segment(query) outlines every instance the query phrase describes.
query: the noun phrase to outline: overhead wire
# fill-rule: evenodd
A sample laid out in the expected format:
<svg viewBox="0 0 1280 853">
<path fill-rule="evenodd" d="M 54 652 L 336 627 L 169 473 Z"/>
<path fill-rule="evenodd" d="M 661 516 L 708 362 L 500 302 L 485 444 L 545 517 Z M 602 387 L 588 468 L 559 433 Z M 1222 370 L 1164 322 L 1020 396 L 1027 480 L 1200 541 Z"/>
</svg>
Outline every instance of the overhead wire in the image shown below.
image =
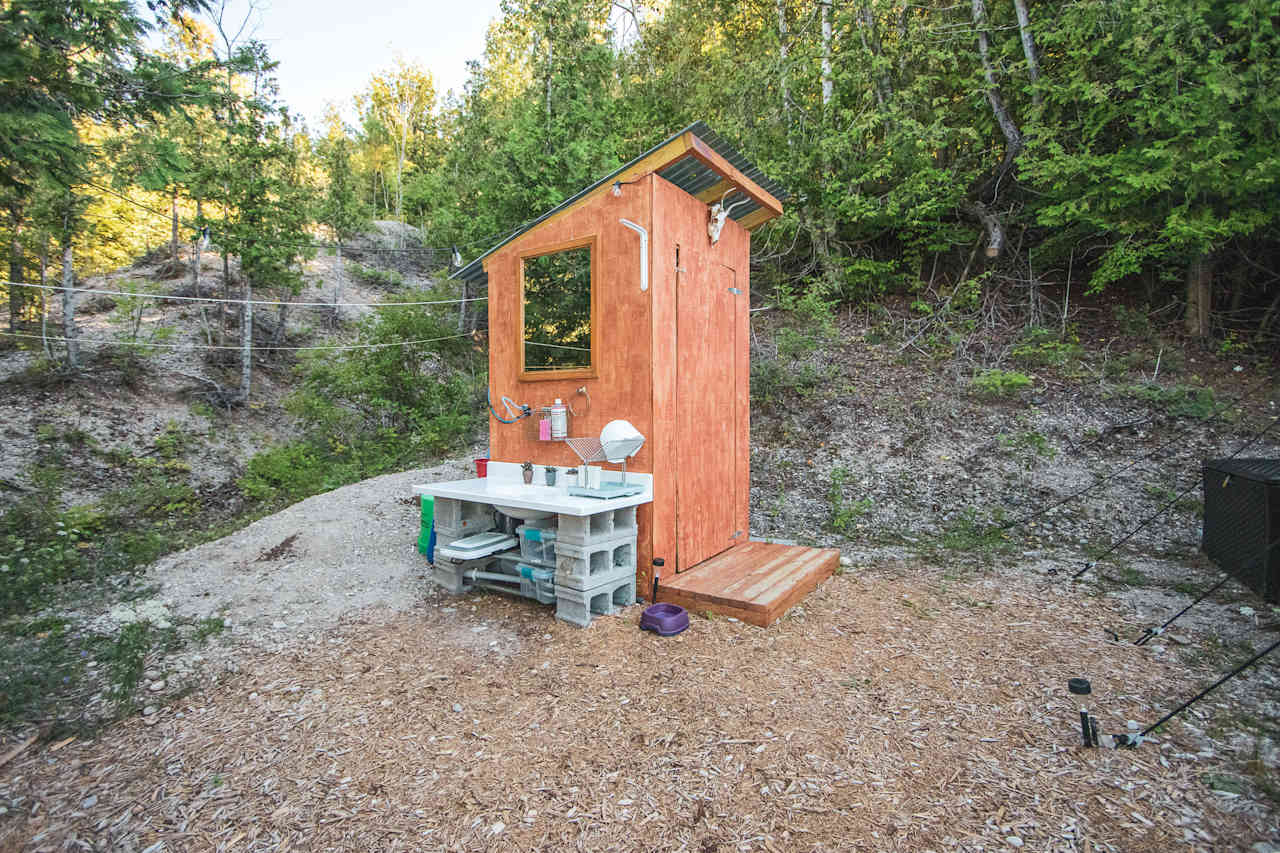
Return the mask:
<svg viewBox="0 0 1280 853">
<path fill-rule="evenodd" d="M 0 336 L 57 342 L 145 348 L 152 347 L 179 350 L 223 350 L 242 351 L 246 348 L 242 345 L 214 345 L 187 343 L 176 344 L 130 340 L 52 336 L 0 331 Z M 382 343 L 368 344 L 295 346 L 263 346 L 251 345 L 247 348 L 254 351 L 331 351 L 377 349 L 433 343 L 473 336 L 470 332 L 434 338 L 406 340 Z"/>
<path fill-rule="evenodd" d="M 488 300 L 487 296 L 430 300 L 390 301 L 378 303 L 358 302 L 312 302 L 250 299 L 251 300 L 211 297 L 175 295 L 96 288 L 84 288 L 74 287 L 71 292 L 180 301 L 242 305 L 305 307 L 365 307 L 370 308 L 451 305 Z M 66 289 L 59 285 L 47 285 L 0 280 L 0 285 L 52 291 L 62 291 Z"/>
</svg>

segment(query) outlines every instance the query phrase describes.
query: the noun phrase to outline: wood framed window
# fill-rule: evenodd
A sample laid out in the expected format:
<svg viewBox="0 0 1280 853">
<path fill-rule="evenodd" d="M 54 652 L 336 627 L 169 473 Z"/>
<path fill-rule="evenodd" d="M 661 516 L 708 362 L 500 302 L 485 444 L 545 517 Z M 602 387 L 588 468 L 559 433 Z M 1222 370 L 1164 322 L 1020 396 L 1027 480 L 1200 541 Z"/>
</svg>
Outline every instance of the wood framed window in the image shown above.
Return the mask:
<svg viewBox="0 0 1280 853">
<path fill-rule="evenodd" d="M 599 335 L 596 286 L 598 257 L 596 235 L 523 253 L 520 257 L 520 329 L 521 380 L 592 378 L 597 375 L 596 345 Z"/>
</svg>

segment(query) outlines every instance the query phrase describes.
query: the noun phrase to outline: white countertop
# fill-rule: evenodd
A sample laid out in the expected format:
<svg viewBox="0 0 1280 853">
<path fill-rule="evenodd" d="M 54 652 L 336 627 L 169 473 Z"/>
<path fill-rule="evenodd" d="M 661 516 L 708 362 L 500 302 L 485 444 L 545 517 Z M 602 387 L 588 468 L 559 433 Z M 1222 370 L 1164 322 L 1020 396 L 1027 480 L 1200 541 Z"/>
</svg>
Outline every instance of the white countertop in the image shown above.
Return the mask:
<svg viewBox="0 0 1280 853">
<path fill-rule="evenodd" d="M 644 486 L 640 494 L 603 500 L 595 498 L 569 495 L 564 485 L 546 486 L 543 466 L 535 466 L 533 485 L 524 485 L 520 464 L 490 460 L 487 477 L 414 485 L 411 490 L 417 494 L 575 516 L 585 516 L 652 502 L 652 474 L 627 473 L 627 484 Z M 606 482 L 620 480 L 620 471 L 605 469 L 603 476 Z M 559 476 L 563 478 L 564 468 L 559 468 Z"/>
</svg>

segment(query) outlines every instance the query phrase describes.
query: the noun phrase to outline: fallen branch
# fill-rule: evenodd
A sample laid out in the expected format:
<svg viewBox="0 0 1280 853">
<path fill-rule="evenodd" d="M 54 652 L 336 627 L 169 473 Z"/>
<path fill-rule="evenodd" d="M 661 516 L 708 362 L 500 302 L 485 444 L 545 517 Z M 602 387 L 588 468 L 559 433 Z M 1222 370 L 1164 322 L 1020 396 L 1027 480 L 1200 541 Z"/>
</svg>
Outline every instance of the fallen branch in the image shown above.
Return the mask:
<svg viewBox="0 0 1280 853">
<path fill-rule="evenodd" d="M 25 751 L 40 738 L 40 733 L 32 735 L 25 741 L 14 748 L 4 755 L 0 757 L 0 768 L 4 767 L 10 761 Z"/>
</svg>

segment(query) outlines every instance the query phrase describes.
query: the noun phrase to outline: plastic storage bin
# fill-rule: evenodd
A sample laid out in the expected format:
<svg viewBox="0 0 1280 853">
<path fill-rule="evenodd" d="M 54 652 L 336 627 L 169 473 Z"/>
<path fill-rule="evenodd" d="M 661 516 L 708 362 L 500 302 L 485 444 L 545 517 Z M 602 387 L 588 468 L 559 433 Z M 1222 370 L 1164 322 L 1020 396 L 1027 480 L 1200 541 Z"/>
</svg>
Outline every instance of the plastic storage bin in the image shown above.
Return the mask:
<svg viewBox="0 0 1280 853">
<path fill-rule="evenodd" d="M 527 562 L 553 567 L 556 562 L 556 545 L 557 531 L 552 528 L 541 528 L 528 525 L 522 525 L 516 528 L 520 540 L 521 558 Z"/>
<path fill-rule="evenodd" d="M 548 604 L 553 603 L 556 599 L 554 580 L 555 573 L 553 569 L 527 565 L 519 562 L 517 569 L 520 575 L 521 594 L 526 597 L 535 599 L 541 603 Z"/>
</svg>

